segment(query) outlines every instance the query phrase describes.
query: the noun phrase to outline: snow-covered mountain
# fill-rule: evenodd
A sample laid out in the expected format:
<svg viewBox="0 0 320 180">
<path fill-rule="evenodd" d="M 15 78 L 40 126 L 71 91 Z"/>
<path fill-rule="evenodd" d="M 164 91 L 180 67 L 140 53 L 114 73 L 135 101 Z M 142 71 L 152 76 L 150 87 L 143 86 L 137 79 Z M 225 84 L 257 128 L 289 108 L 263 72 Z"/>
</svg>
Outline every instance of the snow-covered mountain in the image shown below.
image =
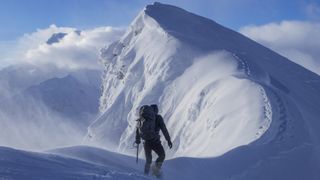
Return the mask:
<svg viewBox="0 0 320 180">
<path fill-rule="evenodd" d="M 55 61 L 76 61 L 74 56 L 60 59 L 58 56 L 52 61 L 45 63 L 46 59 L 43 55 L 44 62 L 38 64 L 29 62 L 25 59 L 12 65 L 0 69 L 0 126 L 2 129 L 0 132 L 0 145 L 18 148 L 35 150 L 51 148 L 59 146 L 73 145 L 81 143 L 83 137 L 86 133 L 88 125 L 96 118 L 98 111 L 102 70 L 99 68 L 84 67 L 82 68 L 58 67 Z M 60 41 L 68 34 L 62 36 L 52 32 L 47 34 L 49 39 L 39 42 L 38 47 L 44 46 L 48 48 L 53 48 L 52 42 L 55 46 L 59 46 Z M 99 56 L 95 55 L 86 61 L 92 61 L 92 64 L 98 64 Z M 89 52 L 83 54 L 96 54 L 98 51 Z M 20 56 L 21 60 L 26 56 Z M 76 34 L 81 32 L 74 31 Z M 74 52 L 70 54 L 78 54 Z"/>
<path fill-rule="evenodd" d="M 49 70 L 30 65 L 21 66 L 17 65 L 0 70 L 0 88 L 1 92 L 0 97 L 0 125 L 2 129 L 0 132 L 0 145 L 13 147 L 17 148 L 37 150 L 77 144 L 81 143 L 82 139 L 86 132 L 88 126 L 97 115 L 98 111 L 100 91 L 100 80 L 101 72 L 97 70 L 88 70 L 84 69 L 71 72 L 65 72 L 57 73 L 54 68 Z"/>
<path fill-rule="evenodd" d="M 146 7 L 135 19 L 121 39 L 100 52 L 105 66 L 102 96 L 100 100 L 100 110 L 104 113 L 88 129 L 87 141 L 107 147 L 117 148 L 121 151 L 130 153 L 130 147 L 133 142 L 137 109 L 144 104 L 157 103 L 168 127 L 174 144 L 173 150 L 167 150 L 169 157 L 220 157 L 207 160 L 207 165 L 212 164 L 212 170 L 219 170 L 216 176 L 206 168 L 201 169 L 202 165 L 197 169 L 203 173 L 224 179 L 232 178 L 237 179 L 289 179 L 286 177 L 310 177 L 306 179 L 316 179 L 320 176 L 317 170 L 320 166 L 320 136 L 319 132 L 320 126 L 320 77 L 263 46 L 247 38 L 208 19 L 196 15 L 174 6 L 155 3 Z M 236 169 L 232 172 L 217 168 L 217 162 L 231 164 L 232 160 L 240 160 L 241 165 L 231 165 Z M 182 170 L 192 177 L 187 166 L 182 166 Z M 267 173 L 277 172 L 272 176 Z"/>
<path fill-rule="evenodd" d="M 44 29 L 39 29 L 35 32 L 26 34 L 17 41 L 16 47 L 8 58 L 13 61 L 0 69 L 0 127 L 2 127 L 0 134 L 0 146 L 8 146 L 16 148 L 32 150 L 38 150 L 77 144 L 81 143 L 84 135 L 86 134 L 88 125 L 96 118 L 99 108 L 99 98 L 101 90 L 101 79 L 102 67 L 100 67 L 98 53 L 100 48 L 118 39 L 123 33 L 122 28 L 100 27 L 80 31 L 74 28 L 64 27 L 59 27 L 52 25 Z"/>
<path fill-rule="evenodd" d="M 59 70 L 54 68 L 48 69 L 41 67 L 42 68 L 29 64 L 20 65 L 10 66 L 0 70 L 0 82 L 2 94 L 0 96 L 3 100 L 12 101 L 15 99 L 19 101 L 24 101 L 20 98 L 31 97 L 42 101 L 50 108 L 66 116 L 73 116 L 78 118 L 82 115 L 78 114 L 84 112 L 82 113 L 98 114 L 98 105 L 100 93 L 101 77 L 101 71 L 99 70 L 81 69 L 68 72 L 59 72 Z M 6 102 L 2 102 L 0 106 L 6 106 Z M 68 101 L 69 105 L 64 104 Z M 81 104 L 80 101 L 84 101 Z"/>
<path fill-rule="evenodd" d="M 198 179 L 209 180 L 215 179 L 224 180 L 266 180 L 301 179 L 316 180 L 320 179 L 320 138 L 319 134 L 320 122 L 318 118 L 320 114 L 320 77 L 315 74 L 247 38 L 212 21 L 173 6 L 156 3 L 146 7 L 136 18 L 122 39 L 102 50 L 101 55 L 105 68 L 103 78 L 103 90 L 100 102 L 101 117 L 91 124 L 86 139 L 91 143 L 113 149 L 117 148 L 121 151 L 131 154 L 135 151 L 132 147 L 137 108 L 143 104 L 158 103 L 174 143 L 174 149 L 166 149 L 168 159 L 163 165 L 164 179 L 169 180 L 179 179 L 190 180 Z M 43 97 L 52 97 L 44 93 L 49 92 L 58 98 L 45 98 L 43 103 L 29 99 L 27 108 L 18 108 L 2 102 L 0 107 L 12 109 L 6 113 L 12 117 L 7 119 L 0 110 L 0 145 L 24 147 L 29 144 L 41 147 L 46 142 L 45 148 L 55 148 L 61 144 L 61 140 L 80 144 L 79 133 L 46 108 L 45 102 L 61 103 L 61 93 L 73 100 L 75 95 L 85 98 L 80 91 L 62 88 L 66 86 L 75 87 L 94 87 L 99 84 L 91 73 L 74 72 L 51 77 L 49 71 L 28 66 L 22 68 L 12 67 L 0 72 L 1 98 L 7 99 L 22 92 L 38 92 Z M 139 159 L 139 165 L 135 165 L 135 158 L 101 149 L 82 146 L 77 146 L 47 151 L 43 153 L 24 151 L 0 146 L 0 179 L 154 179 L 142 175 L 144 161 Z"/>
<path fill-rule="evenodd" d="M 46 43 L 49 45 L 51 45 L 55 43 L 57 43 L 64 38 L 67 34 L 68 33 L 64 33 L 60 32 L 61 33 L 55 33 L 48 39 Z"/>
<path fill-rule="evenodd" d="M 37 85 L 32 86 L 25 91 L 23 95 L 30 96 L 42 102 L 49 108 L 63 116 L 74 120 L 74 125 L 80 127 L 85 130 L 90 123 L 92 118 L 95 118 L 98 112 L 99 106 L 100 88 L 99 84 L 93 85 L 91 86 L 88 84 L 83 83 L 70 74 L 65 77 L 61 78 L 53 78 L 45 81 Z M 95 72 L 95 78 L 92 80 L 99 80 L 100 74 L 99 72 Z"/>
<path fill-rule="evenodd" d="M 25 64 L 16 65 L 12 65 L 4 68 L 0 70 L 0 78 L 1 90 L 6 89 L 11 92 L 10 93 L 10 94 L 14 94 L 19 93 L 31 86 L 34 85 L 51 78 L 56 77 L 64 76 L 66 74 L 56 73 L 51 73 L 53 72 L 57 72 L 58 70 L 54 66 L 42 68 L 40 68 L 36 66 L 30 64 L 24 63 Z"/>
</svg>

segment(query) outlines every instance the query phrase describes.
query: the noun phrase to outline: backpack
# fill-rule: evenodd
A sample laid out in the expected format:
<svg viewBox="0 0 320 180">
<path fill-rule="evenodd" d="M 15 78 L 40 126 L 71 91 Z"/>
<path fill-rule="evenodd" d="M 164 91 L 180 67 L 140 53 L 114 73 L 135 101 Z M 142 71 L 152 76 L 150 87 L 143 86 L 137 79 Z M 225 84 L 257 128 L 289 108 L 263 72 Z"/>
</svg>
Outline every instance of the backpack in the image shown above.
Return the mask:
<svg viewBox="0 0 320 180">
<path fill-rule="evenodd" d="M 145 140 L 152 140 L 156 138 L 155 125 L 156 127 L 156 116 L 154 112 L 153 108 L 147 105 L 145 105 L 140 108 L 140 112 L 139 113 L 140 117 L 138 120 L 138 128 L 141 138 Z"/>
</svg>

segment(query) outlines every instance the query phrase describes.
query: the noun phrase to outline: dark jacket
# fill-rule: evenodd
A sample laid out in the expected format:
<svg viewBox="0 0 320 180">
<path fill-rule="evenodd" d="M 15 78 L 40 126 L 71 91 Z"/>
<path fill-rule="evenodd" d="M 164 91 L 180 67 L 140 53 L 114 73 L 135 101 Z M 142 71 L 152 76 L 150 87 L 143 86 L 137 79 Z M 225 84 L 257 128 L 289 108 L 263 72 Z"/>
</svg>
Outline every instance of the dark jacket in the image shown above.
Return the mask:
<svg viewBox="0 0 320 180">
<path fill-rule="evenodd" d="M 157 114 L 156 115 L 156 124 L 155 131 L 156 133 L 159 137 L 160 139 L 159 131 L 160 133 L 160 129 L 161 130 L 164 136 L 167 141 L 170 141 L 171 139 L 170 137 L 167 129 L 163 119 L 161 115 Z"/>
<path fill-rule="evenodd" d="M 167 141 L 171 141 L 171 139 L 165 124 L 163 119 L 161 115 L 158 114 L 158 109 L 157 105 L 151 105 L 152 109 L 153 108 L 156 115 L 156 121 L 155 128 L 156 136 L 154 140 L 155 141 L 161 140 L 160 139 L 160 130 L 161 130 L 164 136 Z M 140 142 L 141 137 L 140 134 L 138 127 L 136 130 L 136 142 Z"/>
</svg>

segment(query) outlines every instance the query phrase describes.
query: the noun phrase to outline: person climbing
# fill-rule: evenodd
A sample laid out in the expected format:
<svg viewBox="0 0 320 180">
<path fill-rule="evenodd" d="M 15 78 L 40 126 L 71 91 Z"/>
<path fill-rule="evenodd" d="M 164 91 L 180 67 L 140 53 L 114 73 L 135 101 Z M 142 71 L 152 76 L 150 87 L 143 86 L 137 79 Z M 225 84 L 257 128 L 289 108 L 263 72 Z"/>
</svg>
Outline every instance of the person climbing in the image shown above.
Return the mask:
<svg viewBox="0 0 320 180">
<path fill-rule="evenodd" d="M 165 158 L 165 152 L 160 139 L 160 129 L 168 143 L 169 148 L 172 149 L 172 144 L 171 139 L 163 119 L 161 115 L 158 112 L 158 107 L 156 104 L 150 105 L 152 106 L 145 105 L 140 108 L 139 113 L 140 118 L 137 121 L 136 138 L 135 143 L 139 145 L 141 142 L 141 138 L 145 141 L 143 142 L 146 160 L 144 172 L 147 176 L 149 173 L 152 161 L 152 149 L 158 156 L 155 162 L 155 164 L 152 168 L 152 172 L 155 176 L 159 177 L 161 168 Z"/>
</svg>

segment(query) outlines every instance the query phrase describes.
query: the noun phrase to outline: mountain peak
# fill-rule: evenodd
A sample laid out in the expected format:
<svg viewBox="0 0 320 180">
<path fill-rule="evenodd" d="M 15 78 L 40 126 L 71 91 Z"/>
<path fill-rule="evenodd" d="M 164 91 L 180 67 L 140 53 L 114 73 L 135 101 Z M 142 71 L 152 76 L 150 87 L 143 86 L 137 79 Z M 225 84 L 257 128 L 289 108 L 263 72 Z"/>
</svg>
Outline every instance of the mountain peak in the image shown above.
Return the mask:
<svg viewBox="0 0 320 180">
<path fill-rule="evenodd" d="M 172 140 L 176 147 L 167 153 L 167 157 L 206 157 L 219 156 L 232 150 L 245 145 L 252 147 L 257 144 L 263 144 L 262 149 L 282 143 L 281 151 L 285 152 L 306 142 L 320 142 L 318 133 L 313 134 L 320 125 L 318 121 L 319 113 L 314 107 L 319 107 L 320 97 L 317 90 L 320 82 L 319 77 L 291 62 L 285 58 L 238 33 L 222 26 L 209 19 L 199 16 L 177 7 L 158 3 L 147 6 L 138 16 L 122 38 L 101 52 L 101 58 L 105 68 L 103 78 L 102 94 L 100 108 L 102 115 L 89 126 L 87 140 L 110 148 L 119 149 L 124 152 L 133 153 L 128 148 L 131 144 L 134 137 L 137 110 L 141 105 L 157 103 L 167 125 L 169 132 L 173 134 Z M 278 148 L 273 151 L 278 154 Z M 312 134 L 312 139 L 307 135 Z M 272 156 L 266 155 L 266 159 Z"/>
<path fill-rule="evenodd" d="M 232 41 L 237 43 L 239 38 L 244 39 L 242 35 L 222 26 L 214 21 L 205 17 L 200 16 L 178 7 L 171 5 L 163 4 L 156 1 L 154 4 L 146 6 L 142 14 L 147 16 L 151 18 L 167 33 L 183 42 L 185 42 L 199 49 L 212 51 L 212 49 L 229 49 L 230 43 L 226 43 L 226 40 Z M 233 47 L 238 47 L 242 44 L 231 45 Z M 249 39 L 245 38 L 246 42 Z"/>
<path fill-rule="evenodd" d="M 144 11 L 146 15 L 150 16 L 151 17 L 160 24 L 160 25 L 163 29 L 171 31 L 188 33 L 193 32 L 202 32 L 198 30 L 202 30 L 204 25 L 205 26 L 210 26 L 215 25 L 215 26 L 219 25 L 213 21 L 204 17 L 194 14 L 183 9 L 172 5 L 163 4 L 158 2 L 155 2 L 155 3 L 151 5 L 147 5 Z M 198 27 L 199 28 L 193 29 L 196 27 Z"/>
<path fill-rule="evenodd" d="M 53 45 L 52 44 L 60 42 L 67 34 L 68 33 L 59 32 L 61 33 L 55 33 L 48 39 L 46 43 L 49 45 Z"/>
</svg>

